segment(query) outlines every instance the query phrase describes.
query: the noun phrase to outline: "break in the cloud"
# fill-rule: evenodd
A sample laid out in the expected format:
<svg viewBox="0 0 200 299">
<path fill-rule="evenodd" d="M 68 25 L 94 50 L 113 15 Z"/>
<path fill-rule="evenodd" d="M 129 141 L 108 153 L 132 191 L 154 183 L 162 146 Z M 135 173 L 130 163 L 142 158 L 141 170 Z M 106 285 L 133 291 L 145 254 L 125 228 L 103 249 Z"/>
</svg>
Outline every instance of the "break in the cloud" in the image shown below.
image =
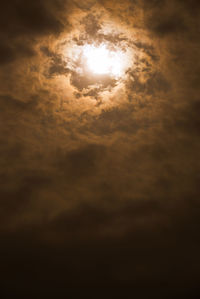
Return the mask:
<svg viewBox="0 0 200 299">
<path fill-rule="evenodd" d="M 0 53 L 0 111 L 1 117 L 0 152 L 1 248 L 3 293 L 12 290 L 15 298 L 19 295 L 54 294 L 60 298 L 70 289 L 76 287 L 83 293 L 95 287 L 98 292 L 94 297 L 123 293 L 125 298 L 127 290 L 145 297 L 182 297 L 193 298 L 199 287 L 199 198 L 199 128 L 199 77 L 200 73 L 199 54 L 199 1 L 160 1 L 156 0 L 126 1 L 33 1 L 14 0 L 3 2 L 0 17 L 1 36 Z M 81 74 L 78 69 L 85 66 L 69 51 L 81 48 L 86 43 L 103 43 L 123 51 L 130 50 L 130 64 L 123 78 L 115 79 L 109 76 L 96 76 Z M 103 293 L 106 287 L 112 293 Z"/>
</svg>

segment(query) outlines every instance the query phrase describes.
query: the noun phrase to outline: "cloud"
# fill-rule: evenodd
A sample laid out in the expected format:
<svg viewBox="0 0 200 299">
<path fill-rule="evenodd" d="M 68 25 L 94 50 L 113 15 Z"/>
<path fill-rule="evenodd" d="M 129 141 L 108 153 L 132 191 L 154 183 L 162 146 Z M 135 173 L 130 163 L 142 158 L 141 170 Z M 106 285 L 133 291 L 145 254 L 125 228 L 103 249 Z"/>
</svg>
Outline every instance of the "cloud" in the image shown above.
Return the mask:
<svg viewBox="0 0 200 299">
<path fill-rule="evenodd" d="M 3 1 L 2 6 L 2 11 L 1 16 L 0 25 L 2 29 L 0 33 L 1 40 L 0 49 L 0 63 L 2 64 L 9 63 L 15 60 L 24 57 L 30 57 L 35 54 L 34 43 L 34 39 L 40 38 L 50 34 L 58 35 L 63 29 L 63 25 L 59 17 L 55 12 L 59 12 L 60 6 L 58 1 L 51 0 L 47 6 L 47 2 L 43 2 L 39 0 L 32 2 L 27 3 L 27 1 L 21 0 L 19 1 L 13 0 L 9 2 Z"/>
<path fill-rule="evenodd" d="M 109 298 L 120 293 L 126 298 L 126 292 L 146 298 L 180 298 L 193 298 L 199 291 L 199 149 L 199 27 L 199 1 L 81 1 L 31 1 L 13 0 L 2 4 L 1 16 L 0 77 L 0 196 L 1 200 L 0 227 L 3 292 L 13 292 L 13 298 L 31 293 L 38 298 L 37 293 L 61 298 L 76 287 L 80 292 Z M 83 66 L 79 60 L 70 56 L 70 49 L 81 47 L 86 42 L 111 43 L 111 48 L 129 49 L 133 54 L 130 65 L 123 79 L 116 80 L 108 76 L 99 76 L 78 72 L 78 68 Z"/>
<path fill-rule="evenodd" d="M 30 34 L 37 35 L 41 35 L 49 33 L 58 33 L 62 30 L 62 25 L 56 16 L 55 11 L 59 9 L 59 1 L 53 0 L 48 3 L 38 0 L 28 3 L 23 0 L 18 1 L 14 0 L 10 2 L 3 1 L 3 12 L 5 12 L 1 14 L 1 25 L 4 26 L 4 32 L 8 34 L 8 36 L 13 37 L 17 37 L 21 35 L 26 35 Z M 13 22 L 8 22 L 8 18 L 11 21 Z M 15 26 L 12 26 L 14 22 Z"/>
<path fill-rule="evenodd" d="M 155 23 L 150 25 L 152 29 L 156 34 L 161 36 L 178 32 L 184 31 L 186 28 L 183 19 L 182 19 L 177 15 L 173 16 L 170 16 L 167 18 L 163 20 L 163 17 L 160 21 L 156 20 Z"/>
<path fill-rule="evenodd" d="M 191 289 L 198 281 L 190 279 L 190 273 L 197 274 L 198 268 L 194 255 L 198 250 L 197 242 L 195 237 L 198 232 L 196 209 L 192 208 L 188 200 L 185 206 L 190 213 L 190 225 L 184 226 L 188 214 L 185 214 L 185 209 L 178 212 L 171 207 L 151 201 L 143 203 L 131 203 L 127 206 L 115 207 L 112 212 L 94 207 L 83 206 L 70 212 L 64 214 L 49 225 L 35 230 L 36 234 L 32 234 L 32 228 L 27 229 L 23 232 L 14 235 L 10 234 L 8 239 L 2 236 L 3 243 L 1 247 L 1 251 L 6 251 L 9 258 L 7 267 L 3 267 L 5 277 L 10 278 L 16 276 L 15 284 L 12 284 L 13 290 L 17 295 L 22 290 L 18 281 L 22 280 L 26 283 L 21 294 L 25 294 L 31 289 L 34 294 L 39 291 L 49 294 L 60 292 L 61 297 L 65 289 L 73 291 L 75 287 L 89 294 L 91 289 L 95 291 L 106 292 L 106 299 L 110 292 L 117 295 L 119 292 L 131 294 L 140 293 L 144 298 L 147 294 L 151 297 L 160 296 L 165 291 L 166 299 L 174 295 L 186 298 L 193 295 Z M 15 255 L 10 251 L 15 243 Z M 185 238 L 189 239 L 191 244 L 185 244 Z M 49 281 L 53 281 L 53 286 L 49 289 Z M 22 255 L 23 247 L 26 246 L 26 252 Z M 124 226 L 129 227 L 128 231 L 123 231 Z M 19 265 L 24 265 L 21 269 L 19 274 Z M 192 247 L 194 254 L 189 254 Z M 34 277 L 34 288 L 31 281 Z M 141 285 L 144 286 L 141 294 Z"/>
</svg>

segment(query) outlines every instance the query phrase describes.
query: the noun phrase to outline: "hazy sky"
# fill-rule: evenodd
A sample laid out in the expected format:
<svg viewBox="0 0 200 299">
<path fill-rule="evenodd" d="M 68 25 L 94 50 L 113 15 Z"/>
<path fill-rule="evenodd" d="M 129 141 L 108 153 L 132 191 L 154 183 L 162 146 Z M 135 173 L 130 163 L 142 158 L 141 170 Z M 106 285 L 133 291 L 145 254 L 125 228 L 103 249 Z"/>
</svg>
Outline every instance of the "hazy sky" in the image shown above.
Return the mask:
<svg viewBox="0 0 200 299">
<path fill-rule="evenodd" d="M 199 291 L 200 274 L 200 143 L 199 139 L 200 125 L 200 0 L 194 0 L 87 0 L 3 0 L 0 12 L 0 218 L 1 292 L 12 293 L 12 298 L 33 298 L 72 298 L 92 294 L 93 298 L 115 298 L 120 293 L 126 299 L 131 292 L 131 298 L 193 298 Z M 126 65 L 123 75 L 118 78 L 108 75 L 96 75 L 87 70 L 82 52 L 85 45 L 105 44 L 112 51 L 120 51 L 125 55 L 123 60 Z"/>
</svg>

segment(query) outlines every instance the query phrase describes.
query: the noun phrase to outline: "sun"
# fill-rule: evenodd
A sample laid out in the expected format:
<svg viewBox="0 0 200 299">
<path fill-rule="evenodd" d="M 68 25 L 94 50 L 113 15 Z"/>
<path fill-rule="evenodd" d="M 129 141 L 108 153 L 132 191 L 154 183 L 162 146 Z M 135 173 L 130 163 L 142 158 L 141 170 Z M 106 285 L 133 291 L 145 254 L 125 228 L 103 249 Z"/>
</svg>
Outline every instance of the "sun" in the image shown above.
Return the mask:
<svg viewBox="0 0 200 299">
<path fill-rule="evenodd" d="M 92 73 L 100 75 L 110 75 L 115 77 L 119 77 L 123 74 L 124 68 L 124 53 L 121 51 L 111 51 L 107 48 L 105 44 L 103 44 L 97 47 L 96 46 L 87 44 L 88 45 L 85 45 L 83 50 L 83 54 L 86 60 L 86 64 L 88 68 Z"/>
</svg>

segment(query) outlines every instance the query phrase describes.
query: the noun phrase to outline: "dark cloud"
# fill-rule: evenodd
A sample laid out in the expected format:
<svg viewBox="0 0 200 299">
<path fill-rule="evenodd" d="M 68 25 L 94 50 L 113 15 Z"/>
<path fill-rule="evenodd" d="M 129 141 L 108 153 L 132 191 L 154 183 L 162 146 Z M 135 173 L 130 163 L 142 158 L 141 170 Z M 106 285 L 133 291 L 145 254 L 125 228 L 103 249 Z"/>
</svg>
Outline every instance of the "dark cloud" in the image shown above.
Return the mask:
<svg viewBox="0 0 200 299">
<path fill-rule="evenodd" d="M 81 23 L 84 24 L 85 29 L 85 33 L 92 37 L 95 37 L 100 29 L 101 29 L 101 25 L 99 24 L 98 20 L 94 15 L 90 14 L 86 16 Z"/>
<path fill-rule="evenodd" d="M 1 45 L 0 46 L 0 64 L 3 65 L 11 62 L 19 58 L 26 57 L 30 57 L 36 54 L 35 53 L 35 52 L 30 45 L 24 45 L 18 42 L 19 43 L 10 44 L 9 41 L 7 45 L 7 40 L 3 40 Z"/>
<path fill-rule="evenodd" d="M 82 178 L 93 176 L 97 170 L 98 164 L 99 164 L 99 160 L 102 160 L 105 153 L 105 148 L 102 146 L 92 145 L 88 145 L 88 146 L 84 148 L 80 148 L 71 152 L 68 152 L 65 154 L 62 153 L 59 155 L 57 167 L 62 171 L 65 173 L 67 179 L 74 182 Z"/>
<path fill-rule="evenodd" d="M 140 75 L 132 73 L 132 78 L 133 82 L 131 84 L 131 89 L 135 91 L 133 92 L 139 93 L 143 93 L 152 95 L 159 92 L 163 92 L 165 93 L 169 91 L 170 89 L 170 85 L 168 81 L 166 80 L 162 74 L 157 72 L 150 74 L 149 78 L 145 81 L 147 82 L 141 82 L 140 79 Z M 146 70 L 144 67 L 143 72 L 148 71 L 148 67 Z"/>
<path fill-rule="evenodd" d="M 182 1 L 178 0 L 177 3 L 178 1 L 181 5 L 185 6 L 185 8 L 189 10 L 189 12 L 195 15 L 200 13 L 200 4 L 198 0 L 184 0 Z"/>
<path fill-rule="evenodd" d="M 9 112 L 15 112 L 15 113 L 19 111 L 29 111 L 29 110 L 34 108 L 37 104 L 37 100 L 33 97 L 29 102 L 24 102 L 23 100 L 16 98 L 13 97 L 9 95 L 2 95 L 0 96 L 1 104 L 1 108 L 2 110 L 6 110 Z"/>
<path fill-rule="evenodd" d="M 186 28 L 183 19 L 179 18 L 181 17 L 177 15 L 173 16 L 169 16 L 168 18 L 164 19 L 163 18 L 159 21 L 154 19 L 155 21 L 156 22 L 151 25 L 150 25 L 153 31 L 157 34 L 161 36 L 163 36 L 167 34 L 173 34 L 177 32 L 181 32 L 185 30 Z"/>
<path fill-rule="evenodd" d="M 33 2 L 29 2 L 22 0 L 13 0 L 9 2 L 4 1 L 2 5 L 1 22 L 1 26 L 2 30 L 1 34 L 6 34 L 12 37 L 17 37 L 21 35 L 26 35 L 30 34 L 37 35 L 51 33 L 59 33 L 63 27 L 61 23 L 55 14 L 55 10 L 59 10 L 59 1 L 53 0 L 48 2 L 44 1 L 37 0 Z"/>
<path fill-rule="evenodd" d="M 66 75 L 69 71 L 68 67 L 67 69 L 67 64 L 63 59 L 61 55 L 50 51 L 48 48 L 49 47 L 41 47 L 41 52 L 46 56 L 50 58 L 50 64 L 49 68 L 45 74 L 48 77 L 46 78 L 51 77 L 57 75 Z"/>
<path fill-rule="evenodd" d="M 191 291 L 198 281 L 191 279 L 190 275 L 198 273 L 198 261 L 193 254 L 198 254 L 199 244 L 196 238 L 198 234 L 198 214 L 187 200 L 184 209 L 178 212 L 165 204 L 160 205 L 153 202 L 132 204 L 125 207 L 121 206 L 114 208 L 112 212 L 101 210 L 91 206 L 83 206 L 69 213 L 64 214 L 47 226 L 45 225 L 39 230 L 30 228 L 16 234 L 2 235 L 3 245 L 0 250 L 8 257 L 7 267 L 3 267 L 4 275 L 8 279 L 12 278 L 12 289 L 15 294 L 25 294 L 31 290 L 33 296 L 38 292 L 50 295 L 60 294 L 61 298 L 67 288 L 67 293 L 74 292 L 75 287 L 89 295 L 89 287 L 92 292 L 98 291 L 107 298 L 113 295 L 125 294 L 130 295 L 138 294 L 152 298 L 161 296 L 165 291 L 164 298 L 179 296 L 185 298 L 193 296 L 198 289 Z M 186 208 L 190 214 L 190 220 L 189 225 L 185 226 L 187 220 Z M 122 231 L 125 225 L 130 228 L 126 231 Z M 21 280 L 26 282 L 22 290 Z M 185 238 L 191 241 L 185 245 Z M 13 245 L 15 249 L 15 255 L 12 254 Z M 19 266 L 21 270 L 19 274 L 18 270 Z M 49 285 L 50 281 L 52 285 L 50 289 Z M 5 286 L 9 287 L 8 281 Z"/>
<path fill-rule="evenodd" d="M 71 77 L 71 84 L 80 91 L 82 91 L 85 89 L 91 88 L 94 87 L 93 93 L 95 89 L 95 85 L 98 84 L 101 91 L 102 88 L 103 90 L 110 87 L 114 87 L 116 84 L 116 80 L 111 77 L 108 75 L 101 75 L 95 74 L 97 75 L 92 75 L 88 73 L 87 76 L 83 75 L 80 74 L 80 75 L 75 72 L 72 72 Z M 88 95 L 91 95 L 89 94 L 91 91 L 89 91 Z"/>
<path fill-rule="evenodd" d="M 37 0 L 33 2 L 29 2 L 22 0 L 13 0 L 8 2 L 4 1 L 1 6 L 1 12 L 0 25 L 1 29 L 0 34 L 1 39 L 0 50 L 0 63 L 3 64 L 11 62 L 16 59 L 24 57 L 28 57 L 32 56 L 35 52 L 33 46 L 34 40 L 42 36 L 53 34 L 59 34 L 63 29 L 63 25 L 55 13 L 56 11 L 59 12 L 60 7 L 59 1 L 53 0 L 48 3 L 43 1 Z"/>
<path fill-rule="evenodd" d="M 158 53 L 157 55 L 153 46 L 149 44 L 140 42 L 141 41 L 136 41 L 138 42 L 134 42 L 134 45 L 141 51 L 147 54 L 147 56 L 149 56 L 153 61 L 157 61 L 159 60 Z M 146 59 L 145 63 L 146 62 L 149 67 L 149 63 Z"/>
</svg>

